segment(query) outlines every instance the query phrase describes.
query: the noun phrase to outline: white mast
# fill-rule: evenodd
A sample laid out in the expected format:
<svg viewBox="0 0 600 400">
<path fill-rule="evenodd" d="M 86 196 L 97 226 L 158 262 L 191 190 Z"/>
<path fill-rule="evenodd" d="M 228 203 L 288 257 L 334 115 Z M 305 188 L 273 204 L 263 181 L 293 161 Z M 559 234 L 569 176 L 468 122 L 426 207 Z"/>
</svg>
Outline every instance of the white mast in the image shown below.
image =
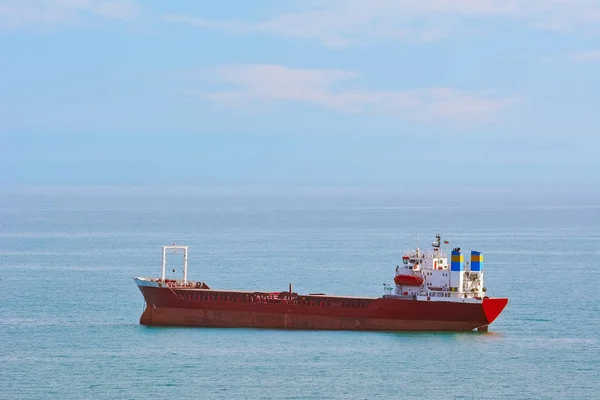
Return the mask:
<svg viewBox="0 0 600 400">
<path fill-rule="evenodd" d="M 167 250 L 173 250 L 176 252 L 181 249 L 184 252 L 183 257 L 183 283 L 187 285 L 187 272 L 188 250 L 188 246 L 179 246 L 175 244 L 169 246 L 162 246 L 162 268 L 161 273 L 161 279 L 164 284 L 166 277 L 166 256 Z"/>
</svg>

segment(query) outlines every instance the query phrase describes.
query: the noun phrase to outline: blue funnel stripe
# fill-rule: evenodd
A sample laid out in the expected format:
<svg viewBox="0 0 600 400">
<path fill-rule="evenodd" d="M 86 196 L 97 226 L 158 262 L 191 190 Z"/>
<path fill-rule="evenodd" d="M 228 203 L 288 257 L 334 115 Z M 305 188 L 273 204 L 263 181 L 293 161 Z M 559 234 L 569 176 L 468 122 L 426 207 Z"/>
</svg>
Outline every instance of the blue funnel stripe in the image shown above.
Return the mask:
<svg viewBox="0 0 600 400">
<path fill-rule="evenodd" d="M 451 256 L 451 271 L 462 271 L 464 268 L 463 263 L 464 261 L 463 256 L 460 252 L 456 251 L 452 251 Z"/>
<path fill-rule="evenodd" d="M 471 254 L 471 271 L 475 272 L 479 272 L 482 270 L 483 262 L 483 256 L 480 252 L 476 251 L 472 251 Z"/>
</svg>

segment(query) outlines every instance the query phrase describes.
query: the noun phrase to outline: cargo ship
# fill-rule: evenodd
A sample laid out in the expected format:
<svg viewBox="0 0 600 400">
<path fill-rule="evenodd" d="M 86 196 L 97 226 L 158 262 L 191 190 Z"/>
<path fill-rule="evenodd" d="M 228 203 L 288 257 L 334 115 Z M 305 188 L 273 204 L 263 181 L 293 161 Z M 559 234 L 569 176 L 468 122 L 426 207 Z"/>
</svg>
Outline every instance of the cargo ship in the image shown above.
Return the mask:
<svg viewBox="0 0 600 400">
<path fill-rule="evenodd" d="M 160 277 L 133 277 L 145 300 L 145 308 L 140 318 L 140 324 L 150 326 L 177 326 L 333 330 L 396 331 L 487 331 L 489 326 L 500 314 L 508 303 L 508 298 L 495 298 L 487 296 L 484 284 L 483 255 L 478 251 L 470 251 L 470 261 L 465 262 L 460 248 L 451 249 L 449 263 L 445 248 L 448 242 L 443 242 L 438 234 L 430 251 L 422 251 L 418 248 L 405 253 L 396 267 L 393 284 L 384 284 L 384 292 L 381 297 L 336 296 L 319 293 L 300 294 L 293 291 L 291 282 L 287 290 L 268 292 L 213 289 L 204 282 L 188 280 L 188 247 L 175 244 L 162 247 L 162 273 Z M 168 251 L 183 251 L 183 275 L 181 279 L 166 279 L 166 260 Z"/>
</svg>

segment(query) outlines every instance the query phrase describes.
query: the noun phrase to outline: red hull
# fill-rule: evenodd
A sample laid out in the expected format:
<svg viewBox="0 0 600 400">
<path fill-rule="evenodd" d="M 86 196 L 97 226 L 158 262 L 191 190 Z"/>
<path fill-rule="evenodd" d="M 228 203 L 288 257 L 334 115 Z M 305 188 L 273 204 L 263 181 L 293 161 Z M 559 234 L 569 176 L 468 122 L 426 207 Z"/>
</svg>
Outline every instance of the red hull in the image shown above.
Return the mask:
<svg viewBox="0 0 600 400">
<path fill-rule="evenodd" d="M 416 330 L 431 331 L 470 331 L 476 329 L 485 329 L 502 311 L 509 300 L 502 298 L 486 298 L 480 303 L 440 301 L 428 301 L 392 298 L 357 298 L 326 296 L 296 296 L 292 298 L 270 298 L 264 293 L 253 293 L 195 289 L 176 289 L 147 286 L 139 286 L 146 301 L 146 308 L 140 319 L 140 324 L 159 326 L 242 327 L 255 328 L 350 330 L 402 331 Z"/>
</svg>

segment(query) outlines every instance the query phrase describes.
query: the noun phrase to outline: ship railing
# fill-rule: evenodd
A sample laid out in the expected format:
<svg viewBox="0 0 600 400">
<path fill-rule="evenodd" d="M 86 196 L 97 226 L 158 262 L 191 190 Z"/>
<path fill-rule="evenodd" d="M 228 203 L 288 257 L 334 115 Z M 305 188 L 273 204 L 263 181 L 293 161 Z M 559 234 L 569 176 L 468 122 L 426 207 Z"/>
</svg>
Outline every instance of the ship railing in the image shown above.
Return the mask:
<svg viewBox="0 0 600 400">
<path fill-rule="evenodd" d="M 420 293 L 421 296 L 436 297 L 445 297 L 447 298 L 452 297 L 467 298 L 478 299 L 482 298 L 477 293 L 465 292 L 454 292 L 447 290 L 431 290 L 429 291 L 424 291 Z"/>
<path fill-rule="evenodd" d="M 422 296 L 437 297 L 454 297 L 451 295 L 455 292 L 445 291 L 426 291 L 428 292 L 423 292 Z"/>
<path fill-rule="evenodd" d="M 189 281 L 185 282 L 182 280 L 178 280 L 166 279 L 163 283 L 162 279 L 157 279 L 158 282 L 166 284 L 167 287 L 174 288 L 209 288 L 203 282 L 197 281 Z"/>
</svg>

